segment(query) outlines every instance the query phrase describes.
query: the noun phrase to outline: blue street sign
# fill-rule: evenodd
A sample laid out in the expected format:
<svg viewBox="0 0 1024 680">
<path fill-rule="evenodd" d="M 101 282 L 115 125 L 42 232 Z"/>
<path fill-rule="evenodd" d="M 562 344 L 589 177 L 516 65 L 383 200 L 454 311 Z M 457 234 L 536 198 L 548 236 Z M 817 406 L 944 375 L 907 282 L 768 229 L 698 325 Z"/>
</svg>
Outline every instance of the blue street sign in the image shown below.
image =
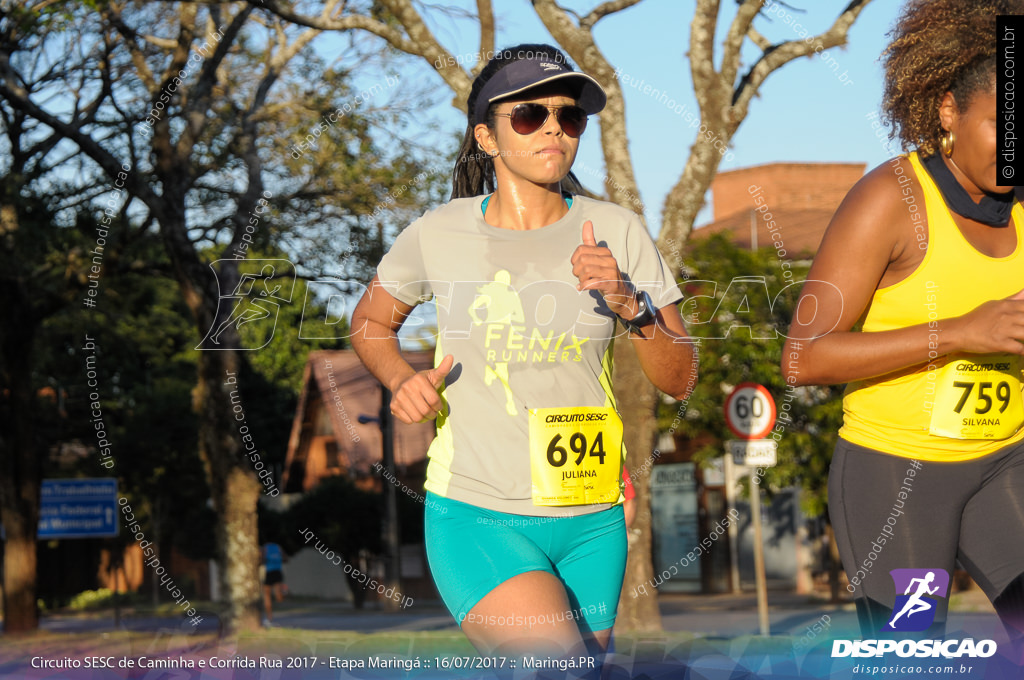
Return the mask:
<svg viewBox="0 0 1024 680">
<path fill-rule="evenodd" d="M 117 536 L 118 530 L 117 480 L 109 478 L 90 479 L 43 479 L 41 489 L 40 519 L 38 529 L 38 539 L 43 540 L 61 538 L 75 538 Z"/>
</svg>

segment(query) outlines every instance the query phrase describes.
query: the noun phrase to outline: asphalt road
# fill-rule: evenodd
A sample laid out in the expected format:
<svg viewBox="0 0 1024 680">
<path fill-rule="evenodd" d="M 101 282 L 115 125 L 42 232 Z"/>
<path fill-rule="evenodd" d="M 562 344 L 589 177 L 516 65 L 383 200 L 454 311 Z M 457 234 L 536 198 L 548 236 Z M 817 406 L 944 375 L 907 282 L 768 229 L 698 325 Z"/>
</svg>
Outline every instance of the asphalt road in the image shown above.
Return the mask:
<svg viewBox="0 0 1024 680">
<path fill-rule="evenodd" d="M 355 610 L 349 603 L 329 601 L 286 601 L 275 605 L 274 624 L 279 627 L 310 630 L 351 631 L 370 633 L 406 631 L 440 631 L 459 632 L 454 620 L 439 602 L 417 602 L 407 609 L 398 611 L 379 610 L 372 602 L 364 610 Z M 760 634 L 755 595 L 687 595 L 661 594 L 658 601 L 665 632 L 690 632 L 713 638 L 728 638 Z M 847 633 L 852 637 L 860 637 L 853 603 L 833 605 L 807 596 L 784 592 L 771 592 L 768 598 L 771 635 L 805 636 L 815 624 L 829 629 L 832 637 Z M 101 632 L 117 630 L 112 614 L 98 615 L 67 614 L 59 613 L 42 618 L 41 629 L 52 632 Z M 983 596 L 969 603 L 974 612 L 950 612 L 946 631 L 990 631 L 994 634 L 1001 632 L 998 621 Z M 172 615 L 160 617 L 124 614 L 120 628 L 138 631 L 192 631 L 193 627 L 185 618 Z M 215 631 L 219 623 L 216 615 L 206 614 L 196 632 Z"/>
</svg>

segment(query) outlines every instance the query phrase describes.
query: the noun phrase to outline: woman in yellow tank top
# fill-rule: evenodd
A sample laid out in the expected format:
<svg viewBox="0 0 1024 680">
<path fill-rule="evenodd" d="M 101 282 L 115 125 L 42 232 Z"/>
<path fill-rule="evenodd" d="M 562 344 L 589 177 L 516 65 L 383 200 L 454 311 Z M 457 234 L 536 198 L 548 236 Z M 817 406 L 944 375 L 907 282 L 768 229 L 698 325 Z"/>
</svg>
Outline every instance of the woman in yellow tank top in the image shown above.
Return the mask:
<svg viewBox="0 0 1024 680">
<path fill-rule="evenodd" d="M 829 512 L 865 638 L 880 638 L 902 630 L 935 637 L 944 629 L 949 576 L 957 564 L 968 570 L 992 601 L 1016 648 L 1014 662 L 1019 664 L 1024 627 L 1024 419 L 1021 372 L 1024 337 L 1024 212 L 1011 187 L 998 185 L 996 123 L 996 15 L 1021 13 L 1020 4 L 1001 0 L 911 0 L 905 5 L 885 55 L 886 77 L 883 114 L 910 155 L 897 157 L 868 173 L 848 194 L 830 223 L 802 293 L 783 356 L 782 369 L 790 385 L 847 383 L 843 424 L 829 474 Z M 930 614 L 893 608 L 912 578 L 931 587 Z"/>
</svg>

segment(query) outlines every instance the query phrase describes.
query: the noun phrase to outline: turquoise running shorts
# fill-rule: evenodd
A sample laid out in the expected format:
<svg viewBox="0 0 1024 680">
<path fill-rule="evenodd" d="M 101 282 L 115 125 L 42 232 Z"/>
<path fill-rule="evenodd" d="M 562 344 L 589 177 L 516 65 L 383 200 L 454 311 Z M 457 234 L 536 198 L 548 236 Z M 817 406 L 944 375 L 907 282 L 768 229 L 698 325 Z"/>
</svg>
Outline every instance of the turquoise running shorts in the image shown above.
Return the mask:
<svg viewBox="0 0 1024 680">
<path fill-rule="evenodd" d="M 437 588 L 446 606 L 461 627 L 472 608 L 495 587 L 514 576 L 531 571 L 545 571 L 558 577 L 565 587 L 572 611 L 553 615 L 574 618 L 582 634 L 609 629 L 614 623 L 625 570 L 627 551 L 626 528 L 621 504 L 600 512 L 572 517 L 537 517 L 503 513 L 448 499 L 428 492 L 425 516 L 425 540 L 429 566 Z M 510 615 L 507 621 L 488 622 L 494 625 L 512 625 L 528 629 L 534 622 Z"/>
</svg>

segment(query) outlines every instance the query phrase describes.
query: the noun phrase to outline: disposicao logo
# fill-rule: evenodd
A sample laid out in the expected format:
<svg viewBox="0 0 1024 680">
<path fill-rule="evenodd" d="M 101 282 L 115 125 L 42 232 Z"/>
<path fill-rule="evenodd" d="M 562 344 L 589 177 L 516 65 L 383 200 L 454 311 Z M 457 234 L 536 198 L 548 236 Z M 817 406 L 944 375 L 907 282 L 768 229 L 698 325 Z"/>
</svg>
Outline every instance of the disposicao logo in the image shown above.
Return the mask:
<svg viewBox="0 0 1024 680">
<path fill-rule="evenodd" d="M 948 598 L 949 573 L 942 569 L 930 569 L 895 569 L 890 572 L 897 593 L 889 622 L 880 630 L 896 632 L 918 632 L 926 630 L 933 624 L 940 599 Z M 990 657 L 998 650 L 994 640 L 981 640 L 976 643 L 972 638 L 961 640 L 834 640 L 831 657 L 880 657 L 893 651 L 900 657 Z"/>
<path fill-rule="evenodd" d="M 934 621 L 939 598 L 947 598 L 950 577 L 944 569 L 895 569 L 889 572 L 895 584 L 896 594 L 893 614 L 887 625 L 882 628 L 883 631 L 895 631 L 916 632 L 926 630 Z"/>
</svg>

